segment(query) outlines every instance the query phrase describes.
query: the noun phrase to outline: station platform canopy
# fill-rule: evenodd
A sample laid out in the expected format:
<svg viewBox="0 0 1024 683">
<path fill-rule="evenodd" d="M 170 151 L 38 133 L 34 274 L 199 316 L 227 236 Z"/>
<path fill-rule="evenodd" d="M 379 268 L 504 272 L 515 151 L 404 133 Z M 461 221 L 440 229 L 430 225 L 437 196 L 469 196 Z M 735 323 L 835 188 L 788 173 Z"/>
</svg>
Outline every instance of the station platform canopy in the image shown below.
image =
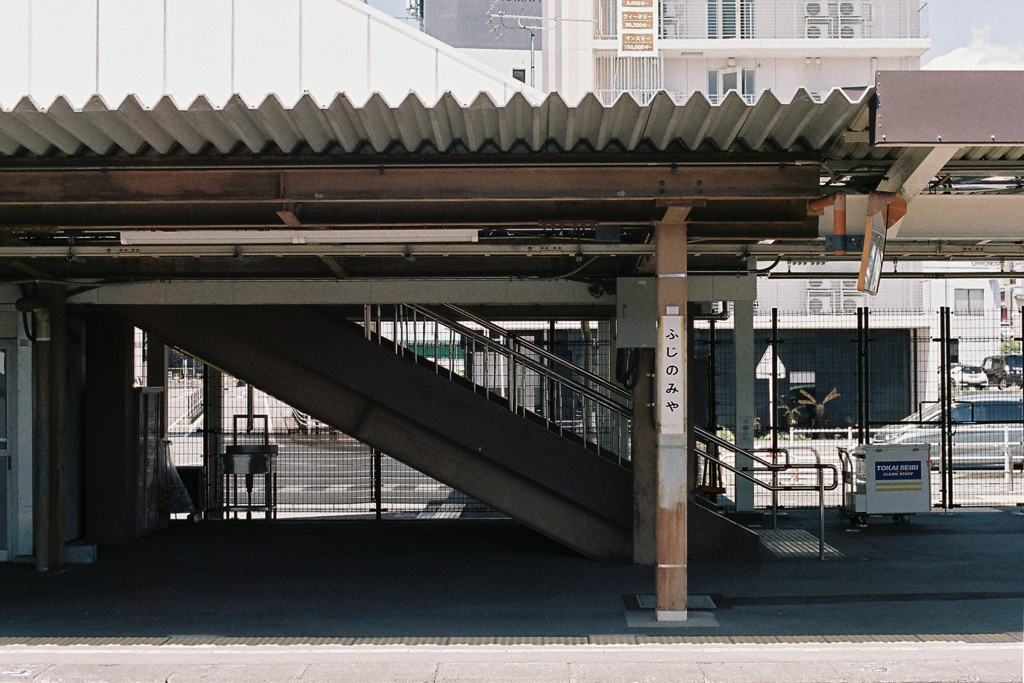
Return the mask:
<svg viewBox="0 0 1024 683">
<path fill-rule="evenodd" d="M 181 272 L 173 259 L 216 258 L 227 271 L 292 276 L 324 271 L 315 258 L 352 257 L 352 273 L 368 275 L 552 275 L 593 256 L 592 275 L 622 272 L 624 261 L 653 255 L 653 228 L 673 206 L 687 206 L 691 255 L 697 268 L 735 272 L 748 258 L 857 259 L 827 246 L 833 227 L 832 210 L 813 210 L 812 203 L 841 191 L 849 197 L 850 215 L 864 217 L 870 192 L 899 193 L 914 203 L 889 246 L 895 256 L 950 259 L 1013 258 L 1019 253 L 1017 217 L 1024 208 L 1024 138 L 1010 121 L 988 138 L 977 132 L 1015 106 L 1021 75 L 953 74 L 885 71 L 873 89 L 833 90 L 821 102 L 802 90 L 788 103 L 764 92 L 753 105 L 734 93 L 715 106 L 698 93 L 681 103 L 662 92 L 643 105 L 626 94 L 607 107 L 591 94 L 572 106 L 555 93 L 537 100 L 532 92 L 515 92 L 505 102 L 482 90 L 467 102 L 447 92 L 433 104 L 412 93 L 395 105 L 378 92 L 362 103 L 341 93 L 324 105 L 307 93 L 289 106 L 274 94 L 251 101 L 237 92 L 219 108 L 204 96 L 183 108 L 166 96 L 151 106 L 132 95 L 112 109 L 97 95 L 80 104 L 59 96 L 44 108 L 27 98 L 0 114 L 0 223 L 8 237 L 0 258 L 59 259 L 58 269 L 96 276 L 125 274 L 129 257 L 156 256 L 143 270 L 152 275 Z M 964 128 L 941 106 L 957 93 L 996 87 L 997 96 L 956 102 L 972 125 Z M 850 222 L 850 235 L 864 234 L 862 218 Z M 315 261 L 310 267 L 279 259 L 286 256 Z M 928 124 L 949 131 L 929 139 Z"/>
</svg>

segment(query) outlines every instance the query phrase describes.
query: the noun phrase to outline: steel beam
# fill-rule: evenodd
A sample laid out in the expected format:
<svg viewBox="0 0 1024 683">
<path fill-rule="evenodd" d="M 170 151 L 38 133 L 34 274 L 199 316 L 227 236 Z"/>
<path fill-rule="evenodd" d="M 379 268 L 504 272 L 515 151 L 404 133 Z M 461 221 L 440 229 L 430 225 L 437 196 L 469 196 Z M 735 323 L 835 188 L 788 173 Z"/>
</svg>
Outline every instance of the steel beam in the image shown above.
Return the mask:
<svg viewBox="0 0 1024 683">
<path fill-rule="evenodd" d="M 123 169 L 76 171 L 8 171 L 3 174 L 0 206 L 99 204 L 118 206 L 154 203 L 197 205 L 207 203 L 265 204 L 280 208 L 287 203 L 330 204 L 397 202 L 511 202 L 549 200 L 576 201 L 632 201 L 637 199 L 792 198 L 818 196 L 819 172 L 818 165 L 729 165 L 679 166 L 664 164 L 644 166 L 479 166 L 387 167 L 273 170 L 241 169 L 168 170 L 158 169 L 136 170 Z"/>
</svg>

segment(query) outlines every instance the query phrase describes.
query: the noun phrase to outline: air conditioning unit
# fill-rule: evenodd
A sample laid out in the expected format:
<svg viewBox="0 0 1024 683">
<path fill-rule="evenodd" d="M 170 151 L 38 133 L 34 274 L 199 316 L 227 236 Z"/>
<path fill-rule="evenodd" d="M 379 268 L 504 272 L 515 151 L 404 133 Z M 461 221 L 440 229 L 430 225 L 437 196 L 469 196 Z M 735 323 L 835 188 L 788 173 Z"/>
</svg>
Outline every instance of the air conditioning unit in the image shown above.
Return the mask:
<svg viewBox="0 0 1024 683">
<path fill-rule="evenodd" d="M 829 37 L 830 29 L 830 23 L 825 23 L 808 21 L 806 29 L 806 37 L 809 39 L 820 39 Z"/>
<path fill-rule="evenodd" d="M 833 296 L 808 296 L 808 313 L 813 315 L 824 314 L 831 314 L 833 311 Z"/>
<path fill-rule="evenodd" d="M 864 27 L 863 23 L 858 23 L 852 24 L 848 23 L 844 23 L 840 28 L 839 35 L 840 39 L 859 39 L 865 37 Z"/>
<path fill-rule="evenodd" d="M 873 8 L 871 2 L 863 2 L 856 0 L 841 0 L 836 8 L 836 14 L 840 19 L 852 21 L 870 22 L 872 20 Z"/>
<path fill-rule="evenodd" d="M 863 306 L 863 300 L 858 298 L 849 297 L 842 300 L 842 313 L 846 315 L 852 315 L 856 314 L 858 308 Z"/>
<path fill-rule="evenodd" d="M 827 15 L 827 3 L 814 1 L 810 2 L 806 2 L 805 11 L 807 17 L 818 17 Z"/>
</svg>

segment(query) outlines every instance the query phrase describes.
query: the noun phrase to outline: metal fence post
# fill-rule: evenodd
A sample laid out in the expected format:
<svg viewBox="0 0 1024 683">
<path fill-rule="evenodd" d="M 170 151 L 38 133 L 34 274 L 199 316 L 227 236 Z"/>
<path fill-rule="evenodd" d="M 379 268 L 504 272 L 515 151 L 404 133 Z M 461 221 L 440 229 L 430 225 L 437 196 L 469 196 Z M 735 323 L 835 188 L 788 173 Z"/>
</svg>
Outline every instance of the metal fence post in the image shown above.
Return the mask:
<svg viewBox="0 0 1024 683">
<path fill-rule="evenodd" d="M 772 452 L 772 461 L 773 465 L 777 464 L 778 456 L 778 414 L 779 410 L 778 401 L 779 397 L 778 390 L 778 308 L 772 308 L 772 315 L 771 339 L 772 363 L 770 384 L 771 398 L 770 404 L 772 413 L 770 417 Z M 772 475 L 772 529 L 777 529 L 778 499 L 778 473 L 773 468 Z"/>
<path fill-rule="evenodd" d="M 866 425 L 864 405 L 866 401 L 865 383 L 864 379 L 865 369 L 864 357 L 865 345 L 864 315 L 865 309 L 861 307 L 857 307 L 857 335 L 856 339 L 857 349 L 857 380 L 856 384 L 857 390 L 857 439 L 859 445 L 863 445 L 865 441 L 865 431 Z"/>
<path fill-rule="evenodd" d="M 375 519 L 379 521 L 382 517 L 382 455 L 380 450 L 376 449 L 372 449 L 372 473 L 373 497 L 375 504 Z"/>
<path fill-rule="evenodd" d="M 951 506 L 952 493 L 949 484 L 951 479 L 948 475 L 948 470 L 951 464 L 951 459 L 947 457 L 950 450 L 951 426 L 950 407 L 951 409 L 949 374 L 949 325 L 948 308 L 942 306 L 939 311 L 940 321 L 940 370 L 939 377 L 940 425 L 940 456 L 941 505 L 944 510 L 948 511 Z"/>
<path fill-rule="evenodd" d="M 871 394 L 870 371 L 871 367 L 870 358 L 870 344 L 871 340 L 870 333 L 871 329 L 870 324 L 870 315 L 869 310 L 866 306 L 863 310 L 863 375 L 864 397 L 863 405 L 864 415 L 864 444 L 871 445 Z"/>
</svg>

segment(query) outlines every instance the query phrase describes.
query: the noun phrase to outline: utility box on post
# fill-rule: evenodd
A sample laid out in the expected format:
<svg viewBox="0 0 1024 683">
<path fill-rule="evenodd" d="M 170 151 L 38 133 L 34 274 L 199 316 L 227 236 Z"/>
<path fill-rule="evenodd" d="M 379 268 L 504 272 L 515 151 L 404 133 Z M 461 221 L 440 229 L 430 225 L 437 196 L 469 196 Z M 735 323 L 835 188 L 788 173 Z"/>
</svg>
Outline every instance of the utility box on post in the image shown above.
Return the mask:
<svg viewBox="0 0 1024 683">
<path fill-rule="evenodd" d="M 616 348 L 655 348 L 657 344 L 656 276 L 644 277 L 616 278 Z"/>
<path fill-rule="evenodd" d="M 930 476 L 930 446 L 925 444 L 860 445 L 844 458 L 844 481 L 843 502 L 844 510 L 854 523 L 863 523 L 867 516 L 892 516 L 897 523 L 907 523 L 909 515 L 931 512 Z"/>
</svg>

